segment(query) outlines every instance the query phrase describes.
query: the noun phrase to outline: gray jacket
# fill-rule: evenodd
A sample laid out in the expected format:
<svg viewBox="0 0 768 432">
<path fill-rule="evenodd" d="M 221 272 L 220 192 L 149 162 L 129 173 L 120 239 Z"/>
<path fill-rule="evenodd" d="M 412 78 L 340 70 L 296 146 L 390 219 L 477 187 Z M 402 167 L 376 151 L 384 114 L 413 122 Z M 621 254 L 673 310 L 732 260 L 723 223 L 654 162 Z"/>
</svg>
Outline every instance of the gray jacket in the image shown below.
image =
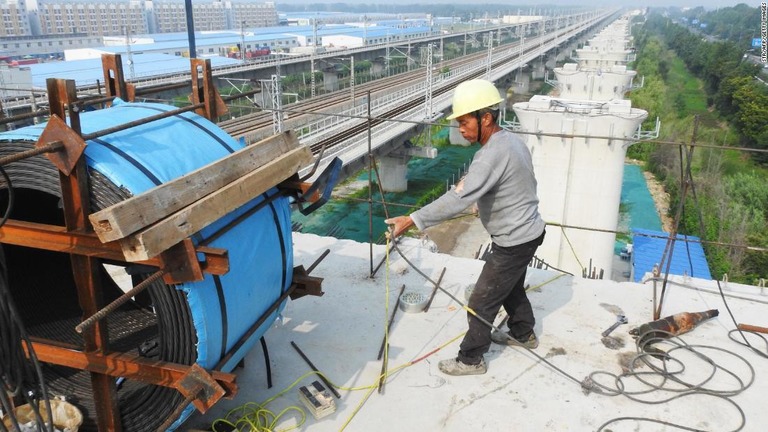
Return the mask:
<svg viewBox="0 0 768 432">
<path fill-rule="evenodd" d="M 419 230 L 435 225 L 463 211 L 473 204 L 477 203 L 481 221 L 495 243 L 500 246 L 507 247 L 518 245 L 538 238 L 546 227 L 538 211 L 537 183 L 534 174 L 530 152 L 518 136 L 504 129 L 493 134 L 475 155 L 465 177 L 458 185 L 430 204 L 411 214 L 412 219 Z"/>
</svg>

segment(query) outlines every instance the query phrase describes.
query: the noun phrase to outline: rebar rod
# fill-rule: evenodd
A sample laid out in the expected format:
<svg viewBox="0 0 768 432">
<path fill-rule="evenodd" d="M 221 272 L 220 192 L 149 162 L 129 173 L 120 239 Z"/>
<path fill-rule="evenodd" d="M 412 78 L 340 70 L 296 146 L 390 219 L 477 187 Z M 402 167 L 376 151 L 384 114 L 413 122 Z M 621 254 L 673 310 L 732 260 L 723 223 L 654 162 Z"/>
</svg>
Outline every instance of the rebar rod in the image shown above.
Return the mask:
<svg viewBox="0 0 768 432">
<path fill-rule="evenodd" d="M 325 383 L 327 388 L 340 400 L 341 396 L 331 383 L 325 377 L 315 366 L 308 358 L 298 346 L 294 341 L 289 342 L 310 367 L 314 371 L 318 374 L 319 378 Z"/>
<path fill-rule="evenodd" d="M 154 282 L 166 274 L 166 270 L 161 269 L 157 271 L 128 291 L 103 308 L 98 311 L 76 326 L 75 329 L 78 333 L 83 333 L 83 331 L 116 310 L 119 307 L 125 303 L 130 299 L 146 289 Z"/>
<path fill-rule="evenodd" d="M 0 159 L 0 166 L 2 166 L 25 159 L 31 157 L 42 154 L 60 150 L 64 147 L 63 142 L 59 141 L 54 141 L 43 146 L 6 156 Z"/>
<path fill-rule="evenodd" d="M 399 292 L 396 303 L 388 321 L 386 332 L 388 333 L 392 326 L 394 321 L 395 316 L 400 304 L 402 295 L 406 286 L 403 284 Z M 383 339 L 378 353 L 377 360 L 380 360 L 383 354 L 383 353 L 387 339 L 388 339 L 386 335 Z"/>
<path fill-rule="evenodd" d="M 424 312 L 428 312 L 429 309 L 432 302 L 437 291 L 440 286 L 441 282 L 446 271 L 446 267 L 443 267 L 443 268 L 437 281 L 435 284 L 429 299 L 425 307 Z"/>
</svg>

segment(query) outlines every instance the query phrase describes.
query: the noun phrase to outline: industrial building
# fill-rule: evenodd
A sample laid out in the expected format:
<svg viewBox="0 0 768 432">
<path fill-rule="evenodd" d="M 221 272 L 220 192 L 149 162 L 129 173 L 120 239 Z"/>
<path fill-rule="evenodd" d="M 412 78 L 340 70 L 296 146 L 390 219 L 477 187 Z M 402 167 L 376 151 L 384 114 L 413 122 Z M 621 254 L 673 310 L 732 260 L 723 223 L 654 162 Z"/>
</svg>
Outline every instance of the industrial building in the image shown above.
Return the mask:
<svg viewBox="0 0 768 432">
<path fill-rule="evenodd" d="M 186 31 L 186 16 L 184 0 L 125 0 L 109 1 L 87 0 L 3 0 L 0 6 L 4 19 L 4 26 L 0 28 L 0 37 L 13 36 L 33 36 L 84 33 L 94 36 L 176 32 Z M 199 30 L 225 30 L 238 29 L 243 26 L 252 27 L 276 26 L 279 22 L 274 2 L 259 2 L 244 0 L 225 1 L 221 0 L 203 0 L 192 3 L 194 18 Z"/>
</svg>

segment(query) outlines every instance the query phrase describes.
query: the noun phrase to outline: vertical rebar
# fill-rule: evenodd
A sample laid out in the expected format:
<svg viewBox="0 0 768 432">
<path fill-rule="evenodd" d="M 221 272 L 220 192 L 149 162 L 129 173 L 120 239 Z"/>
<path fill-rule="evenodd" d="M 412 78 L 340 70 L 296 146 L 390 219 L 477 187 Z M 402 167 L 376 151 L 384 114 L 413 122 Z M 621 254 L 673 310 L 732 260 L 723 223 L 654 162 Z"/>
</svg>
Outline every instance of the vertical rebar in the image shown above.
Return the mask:
<svg viewBox="0 0 768 432">
<path fill-rule="evenodd" d="M 372 138 L 371 95 L 370 89 L 367 93 L 367 134 L 368 156 L 369 161 L 368 198 L 369 222 L 369 246 L 370 268 L 369 277 L 373 277 L 374 273 L 373 252 L 373 200 L 372 196 L 373 184 L 373 165 L 372 142 Z M 382 188 L 382 201 L 384 198 Z M 382 187 L 380 180 L 379 182 L 380 187 Z"/>
<path fill-rule="evenodd" d="M 681 171 L 680 200 L 672 229 L 669 235 L 661 261 L 660 268 L 665 265 L 664 276 L 658 306 L 655 312 L 655 316 L 660 316 L 663 304 L 674 248 L 674 244 L 676 240 L 679 224 L 682 218 L 686 199 L 689 187 L 693 181 L 691 174 L 691 167 L 697 136 L 699 121 L 699 117 L 697 114 L 694 118 L 692 136 L 690 145 L 686 152 L 683 152 L 683 146 L 679 147 Z"/>
</svg>

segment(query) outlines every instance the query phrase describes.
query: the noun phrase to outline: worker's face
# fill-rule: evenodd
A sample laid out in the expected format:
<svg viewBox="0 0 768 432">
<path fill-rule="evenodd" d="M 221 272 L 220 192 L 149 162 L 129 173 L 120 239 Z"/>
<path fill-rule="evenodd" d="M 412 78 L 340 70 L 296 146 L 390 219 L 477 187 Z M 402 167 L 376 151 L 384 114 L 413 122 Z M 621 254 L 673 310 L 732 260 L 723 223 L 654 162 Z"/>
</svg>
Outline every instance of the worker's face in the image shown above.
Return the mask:
<svg viewBox="0 0 768 432">
<path fill-rule="evenodd" d="M 472 113 L 464 114 L 456 119 L 459 126 L 459 131 L 463 138 L 472 143 L 478 142 L 479 138 L 478 133 L 478 125 L 477 118 L 474 112 Z"/>
<path fill-rule="evenodd" d="M 482 144 L 486 141 L 478 134 L 478 120 L 476 114 L 474 112 L 460 116 L 456 119 L 458 123 L 460 132 L 463 138 L 472 143 L 478 142 Z M 481 118 L 483 128 L 482 132 L 487 138 L 492 131 L 490 127 L 491 126 L 492 118 L 490 113 L 485 113 Z"/>
</svg>

